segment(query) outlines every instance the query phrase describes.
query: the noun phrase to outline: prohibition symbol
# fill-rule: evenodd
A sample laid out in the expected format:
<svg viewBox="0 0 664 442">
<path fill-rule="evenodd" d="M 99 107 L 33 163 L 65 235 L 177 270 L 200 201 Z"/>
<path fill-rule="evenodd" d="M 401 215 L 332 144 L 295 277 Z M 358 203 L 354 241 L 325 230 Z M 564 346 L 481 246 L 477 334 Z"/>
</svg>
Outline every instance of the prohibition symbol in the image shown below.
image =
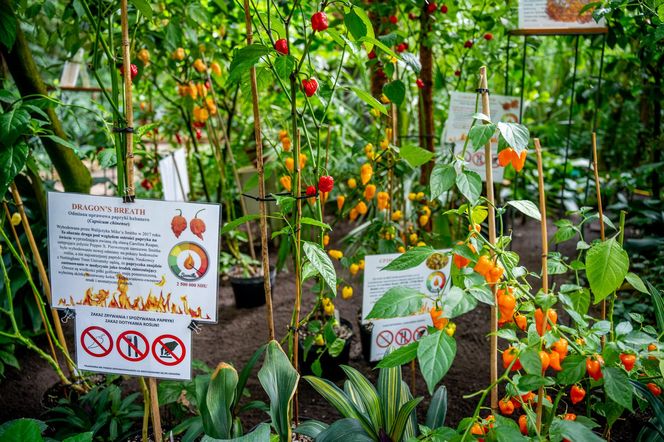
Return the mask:
<svg viewBox="0 0 664 442">
<path fill-rule="evenodd" d="M 119 353 L 123 358 L 131 362 L 138 362 L 144 360 L 148 354 L 149 350 L 148 340 L 141 333 L 134 331 L 126 331 L 120 334 L 116 342 L 116 346 Z"/>
<path fill-rule="evenodd" d="M 419 326 L 413 333 L 413 340 L 415 341 L 419 341 L 426 332 L 426 328 L 423 326 Z"/>
<path fill-rule="evenodd" d="M 411 341 L 412 334 L 411 330 L 407 328 L 402 328 L 396 333 L 395 338 L 394 340 L 397 345 L 402 346 L 407 344 Z"/>
<path fill-rule="evenodd" d="M 378 334 L 376 338 L 376 342 L 377 346 L 381 348 L 385 348 L 392 344 L 394 338 L 393 333 L 389 330 L 383 330 Z"/>
<path fill-rule="evenodd" d="M 176 336 L 168 334 L 164 334 L 155 339 L 152 345 L 152 354 L 157 361 L 163 365 L 172 366 L 179 364 L 184 360 L 186 353 L 186 349 L 182 340 Z"/>
<path fill-rule="evenodd" d="M 109 332 L 102 328 L 97 326 L 90 326 L 83 331 L 80 337 L 80 342 L 82 347 L 85 352 L 94 357 L 105 357 L 112 351 L 113 345 L 113 341 Z"/>
</svg>

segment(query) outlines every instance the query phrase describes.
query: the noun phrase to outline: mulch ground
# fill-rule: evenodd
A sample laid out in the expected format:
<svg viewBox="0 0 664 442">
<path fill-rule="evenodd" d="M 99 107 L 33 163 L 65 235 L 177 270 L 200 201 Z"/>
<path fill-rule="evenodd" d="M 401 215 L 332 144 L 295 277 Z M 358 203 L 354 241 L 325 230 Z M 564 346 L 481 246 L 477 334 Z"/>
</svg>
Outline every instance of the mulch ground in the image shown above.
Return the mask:
<svg viewBox="0 0 664 442">
<path fill-rule="evenodd" d="M 264 306 L 251 309 L 236 309 L 231 285 L 223 285 L 220 290 L 219 323 L 215 325 L 203 325 L 201 333 L 193 336 L 193 357 L 213 367 L 220 362 L 228 362 L 241 369 L 259 345 L 268 338 L 265 323 L 266 311 Z M 489 383 L 488 307 L 482 306 L 456 320 L 457 355 L 453 365 L 443 381 L 449 391 L 447 425 L 455 427 L 463 417 L 471 416 L 477 404 L 475 399 L 462 398 L 483 388 Z M 9 368 L 0 384 L 0 422 L 19 417 L 40 417 L 45 410 L 42 404 L 43 393 L 58 380 L 51 369 L 33 353 L 20 348 L 18 355 L 22 367 L 21 371 Z M 375 381 L 378 373 L 363 359 L 357 317 L 361 304 L 361 278 L 356 278 L 354 285 L 355 296 L 349 301 L 337 300 L 336 305 L 341 315 L 353 324 L 354 334 L 351 344 L 350 364 Z M 278 337 L 284 337 L 290 321 L 295 292 L 293 272 L 282 272 L 277 277 L 273 292 L 275 323 Z M 513 249 L 521 255 L 521 263 L 534 271 L 539 270 L 541 251 L 538 223 L 528 222 L 518 228 L 514 236 Z M 299 392 L 300 415 L 331 423 L 340 416 L 305 381 L 301 381 Z M 619 421 L 614 428 L 612 440 L 633 440 L 643 421 Z M 424 400 L 418 407 L 418 413 L 423 420 L 430 399 L 424 381 L 417 372 L 414 378 L 415 386 L 414 396 L 424 396 Z M 248 384 L 252 396 L 250 400 L 267 399 L 254 373 Z M 249 429 L 267 418 L 262 413 L 253 412 L 242 416 L 245 429 Z M 333 240 L 340 238 L 348 226 L 341 226 L 332 233 Z M 71 341 L 73 337 L 73 324 L 64 324 L 65 333 Z M 304 304 L 313 304 L 314 294 L 305 290 Z M 404 379 L 411 383 L 411 368 L 407 365 L 403 369 Z M 565 254 L 573 253 L 571 245 L 560 250 Z M 550 226 L 549 233 L 555 233 L 555 227 Z M 533 286 L 539 286 L 539 281 L 533 281 Z"/>
</svg>

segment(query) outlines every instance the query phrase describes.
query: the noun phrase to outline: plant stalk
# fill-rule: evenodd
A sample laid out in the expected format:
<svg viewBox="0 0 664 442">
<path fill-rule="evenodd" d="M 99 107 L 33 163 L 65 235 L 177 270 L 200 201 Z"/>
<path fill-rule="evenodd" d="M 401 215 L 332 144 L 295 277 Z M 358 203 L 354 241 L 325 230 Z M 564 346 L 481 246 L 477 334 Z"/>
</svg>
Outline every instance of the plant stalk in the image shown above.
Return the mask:
<svg viewBox="0 0 664 442">
<path fill-rule="evenodd" d="M 123 65 L 124 95 L 124 107 L 126 131 L 124 135 L 125 140 L 126 176 L 126 185 L 125 194 L 123 198 L 125 202 L 133 202 L 135 198 L 134 177 L 133 131 L 134 118 L 133 113 L 132 81 L 131 70 L 130 47 L 128 17 L 128 4 L 127 0 L 121 0 L 121 22 L 122 44 L 123 56 L 122 61 Z"/>
</svg>

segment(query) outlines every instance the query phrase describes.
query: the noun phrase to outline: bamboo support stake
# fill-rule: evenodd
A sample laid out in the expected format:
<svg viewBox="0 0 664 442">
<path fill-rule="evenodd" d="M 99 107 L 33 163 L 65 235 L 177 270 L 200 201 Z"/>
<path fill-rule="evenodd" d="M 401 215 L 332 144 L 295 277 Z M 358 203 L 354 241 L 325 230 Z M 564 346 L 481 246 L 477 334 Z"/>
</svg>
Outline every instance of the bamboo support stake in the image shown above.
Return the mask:
<svg viewBox="0 0 664 442">
<path fill-rule="evenodd" d="M 143 398 L 144 404 L 144 408 L 142 426 L 141 434 L 142 436 L 142 442 L 148 442 L 149 438 L 149 431 L 150 409 L 151 404 L 149 391 L 144 378 L 139 376 L 139 384 Z"/>
<path fill-rule="evenodd" d="M 497 383 L 498 375 L 498 363 L 497 316 L 496 283 L 491 286 L 494 304 L 491 308 L 490 333 L 490 382 L 493 386 L 491 390 L 491 406 L 492 410 L 498 409 L 498 387 Z M 485 146 L 485 161 L 486 183 L 488 207 L 489 241 L 492 245 L 496 243 L 495 202 L 492 163 L 492 152 L 491 143 L 489 140 Z M 486 66 L 480 67 L 480 81 L 482 112 L 490 118 L 490 106 L 488 84 Z"/>
<path fill-rule="evenodd" d="M 126 178 L 127 184 L 123 198 L 125 202 L 133 202 L 135 198 L 134 179 L 133 131 L 133 125 L 134 121 L 133 114 L 132 87 L 132 82 L 130 56 L 130 47 L 128 17 L 128 9 L 127 0 L 121 0 L 121 22 L 122 42 L 123 58 L 122 56 L 125 103 L 124 107 L 126 132 L 124 133 L 125 137 L 126 155 Z"/>
<path fill-rule="evenodd" d="M 301 184 L 301 171 L 299 159 L 300 153 L 300 130 L 298 129 L 296 134 L 294 154 L 295 160 L 296 181 L 293 190 L 293 194 L 297 196 L 296 205 L 295 233 L 296 237 L 294 246 L 295 250 L 295 278 L 296 290 L 295 303 L 293 315 L 293 365 L 295 370 L 299 372 L 299 327 L 302 292 L 301 269 L 301 228 L 302 206 L 302 199 L 300 194 Z M 296 389 L 293 399 L 294 421 L 296 426 L 299 422 L 299 409 L 298 390 Z"/>
<path fill-rule="evenodd" d="M 28 262 L 19 239 L 17 231 L 11 221 L 12 216 L 11 215 L 7 203 L 3 201 L 3 204 L 6 217 L 11 230 L 23 263 L 27 266 Z M 56 364 L 60 365 L 59 363 L 52 339 L 51 334 L 47 332 L 46 335 L 52 357 Z M 47 330 L 47 319 L 42 308 L 38 308 L 42 322 L 43 322 L 45 330 Z M 33 291 L 36 304 L 39 307 L 42 301 L 37 292 Z M 19 213 L 22 221 L 24 217 Z"/>
<path fill-rule="evenodd" d="M 598 171 L 598 159 L 596 139 L 596 134 L 594 131 L 592 135 L 593 168 L 597 197 L 600 226 L 600 237 L 602 241 L 605 241 L 605 231 L 603 217 L 603 209 L 601 195 L 601 189 Z M 602 320 L 606 319 L 606 298 L 602 302 Z M 602 343 L 604 343 L 605 338 L 603 335 L 602 339 Z"/>
<path fill-rule="evenodd" d="M 14 202 L 21 217 L 23 227 L 26 234 L 31 251 L 33 255 L 34 262 L 37 267 L 39 274 L 48 303 L 51 307 L 50 309 L 57 338 L 64 352 L 68 368 L 71 375 L 77 375 L 77 372 L 70 356 L 65 337 L 62 329 L 58 312 L 52 306 L 52 300 L 50 282 L 37 245 L 27 218 L 22 199 L 14 182 L 10 186 Z M 54 360 L 58 363 L 57 359 Z"/>
<path fill-rule="evenodd" d="M 267 218 L 267 211 L 265 199 L 265 188 L 262 139 L 255 66 L 250 68 L 250 77 L 254 123 L 254 131 L 256 147 L 256 155 L 258 179 L 258 190 L 260 214 L 261 248 L 261 253 L 263 272 L 267 322 L 270 341 L 275 339 L 275 335 L 272 300 L 270 274 L 270 265 L 268 245 Z M 247 44 L 251 45 L 253 33 L 249 7 L 249 0 L 244 0 L 245 18 L 247 33 Z M 297 139 L 298 144 L 297 149 L 299 152 L 299 133 Z M 298 209 L 301 210 L 300 201 L 298 199 Z M 294 163 L 300 165 L 297 159 Z M 299 191 L 299 182 L 297 188 Z"/>
<path fill-rule="evenodd" d="M 154 378 L 148 378 L 149 388 L 149 394 L 152 413 L 152 420 L 155 442 L 162 442 L 162 430 L 160 416 L 160 412 L 159 408 L 158 399 L 157 380 Z"/>
<path fill-rule="evenodd" d="M 541 257 L 542 273 L 542 289 L 544 293 L 548 293 L 548 270 L 547 266 L 548 248 L 547 218 L 546 211 L 546 200 L 544 184 L 543 170 L 540 140 L 535 137 L 534 141 L 537 157 L 539 182 L 538 180 L 539 194 L 539 199 L 541 218 L 541 229 L 542 253 Z M 538 391 L 538 398 L 536 412 L 536 426 L 538 434 L 540 433 L 542 421 L 542 408 L 543 404 L 544 388 L 540 387 Z M 544 311 L 544 318 L 543 331 L 546 330 L 546 326 L 548 319 L 548 309 Z"/>
</svg>

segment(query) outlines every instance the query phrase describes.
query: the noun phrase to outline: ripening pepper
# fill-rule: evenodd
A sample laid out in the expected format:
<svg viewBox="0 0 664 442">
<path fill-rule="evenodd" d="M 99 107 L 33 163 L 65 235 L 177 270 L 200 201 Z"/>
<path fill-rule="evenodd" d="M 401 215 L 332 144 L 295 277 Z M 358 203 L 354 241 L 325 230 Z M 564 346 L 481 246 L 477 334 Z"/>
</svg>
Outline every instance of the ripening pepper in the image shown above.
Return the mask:
<svg viewBox="0 0 664 442">
<path fill-rule="evenodd" d="M 636 361 L 636 356 L 633 354 L 629 354 L 623 353 L 620 355 L 620 359 L 623 365 L 627 371 L 631 371 L 632 370 L 634 366 Z"/>
<path fill-rule="evenodd" d="M 514 320 L 518 328 L 524 331 L 527 329 L 527 319 L 525 315 L 519 314 L 514 315 Z"/>
<path fill-rule="evenodd" d="M 323 244 L 324 246 L 328 246 L 330 241 L 330 238 L 327 234 L 323 236 Z"/>
<path fill-rule="evenodd" d="M 514 411 L 515 407 L 510 398 L 506 397 L 499 402 L 499 406 L 501 413 L 502 414 L 506 416 L 512 415 Z"/>
<path fill-rule="evenodd" d="M 342 290 L 342 298 L 345 300 L 347 300 L 351 298 L 353 294 L 353 288 L 349 286 L 344 286 Z"/>
<path fill-rule="evenodd" d="M 175 209 L 180 213 L 173 217 L 171 223 L 171 228 L 176 237 L 178 239 L 181 234 L 187 227 L 187 221 L 182 215 L 182 211 L 179 209 Z"/>
<path fill-rule="evenodd" d="M 202 240 L 203 240 L 203 234 L 206 230 L 206 226 L 204 221 L 197 217 L 199 213 L 206 209 L 201 209 L 196 213 L 194 218 L 190 220 L 189 226 L 191 232 Z"/>
<path fill-rule="evenodd" d="M 358 273 L 359 269 L 359 265 L 355 263 L 354 263 L 349 266 L 349 270 L 350 274 L 354 276 L 355 275 Z"/>
<path fill-rule="evenodd" d="M 361 215 L 365 215 L 368 211 L 368 208 L 366 204 L 362 201 L 360 201 L 356 206 L 356 208 L 357 212 Z"/>
<path fill-rule="evenodd" d="M 383 191 L 377 193 L 377 208 L 380 210 L 388 209 L 387 208 L 389 204 L 389 194 L 386 192 L 381 192 Z"/>
<path fill-rule="evenodd" d="M 354 189 L 357 185 L 356 180 L 353 178 L 349 178 L 347 182 L 347 184 L 350 189 Z"/>
<path fill-rule="evenodd" d="M 352 208 L 349 212 L 349 217 L 350 221 L 355 221 L 359 215 L 357 208 Z"/>
<path fill-rule="evenodd" d="M 444 329 L 447 325 L 450 319 L 442 317 L 443 313 L 442 309 L 439 309 L 434 306 L 429 311 L 433 326 L 437 329 L 440 330 Z"/>
<path fill-rule="evenodd" d="M 15 227 L 21 224 L 22 220 L 21 214 L 18 212 L 14 212 L 11 217 L 11 225 Z"/>
<path fill-rule="evenodd" d="M 339 260 L 340 259 L 343 257 L 343 252 L 333 249 L 328 251 L 328 253 L 331 258 Z"/>
<path fill-rule="evenodd" d="M 564 360 L 568 353 L 568 342 L 565 338 L 561 338 L 553 344 L 553 350 L 557 352 L 559 354 L 561 363 Z"/>
<path fill-rule="evenodd" d="M 311 18 L 311 22 L 312 30 L 316 32 L 320 32 L 325 30 L 329 27 L 328 20 L 326 15 L 324 11 L 319 11 L 314 13 Z"/>
<path fill-rule="evenodd" d="M 341 211 L 345 202 L 346 197 L 343 195 L 338 195 L 336 200 L 337 204 L 338 210 Z"/>
<path fill-rule="evenodd" d="M 284 160 L 284 164 L 286 168 L 289 172 L 293 172 L 294 170 L 294 160 L 292 157 L 288 157 Z"/>
<path fill-rule="evenodd" d="M 373 199 L 375 195 L 376 191 L 376 186 L 372 184 L 368 184 L 365 189 L 364 194 L 364 196 L 365 200 L 369 201 Z"/>
<path fill-rule="evenodd" d="M 307 159 L 306 155 L 301 153 L 299 157 L 299 163 L 300 169 L 304 169 L 306 165 L 307 161 Z"/>
<path fill-rule="evenodd" d="M 522 366 L 518 358 L 518 350 L 510 345 L 502 354 L 503 366 L 505 369 L 510 366 L 511 363 L 516 359 L 513 366 L 512 365 L 511 371 L 516 371 L 522 368 Z"/>
<path fill-rule="evenodd" d="M 588 375 L 596 381 L 602 378 L 603 376 L 601 369 L 601 367 L 603 364 L 603 358 L 599 355 L 593 355 L 595 356 L 588 357 L 586 361 L 586 368 Z"/>
<path fill-rule="evenodd" d="M 318 185 L 318 189 L 322 192 L 327 192 L 325 193 L 332 191 L 332 190 L 334 186 L 334 178 L 331 176 L 322 176 L 319 178 Z"/>
<path fill-rule="evenodd" d="M 561 371 L 562 369 L 561 365 L 560 364 L 560 357 L 559 353 L 555 351 L 551 351 L 549 355 L 549 361 L 550 361 L 549 365 L 553 370 L 557 371 Z"/>
<path fill-rule="evenodd" d="M 291 181 L 291 177 L 289 176 L 282 176 L 279 181 L 286 191 L 291 191 L 292 187 Z"/>
<path fill-rule="evenodd" d="M 585 390 L 581 387 L 577 385 L 575 385 L 571 387 L 570 392 L 570 399 L 573 404 L 577 404 L 583 400 L 586 394 Z"/>
<path fill-rule="evenodd" d="M 552 323 L 554 326 L 557 322 L 557 312 L 553 309 L 547 309 L 547 315 L 548 319 L 545 324 L 544 312 L 539 307 L 534 313 L 537 331 L 540 336 L 544 335 L 545 330 L 550 330 Z"/>
<path fill-rule="evenodd" d="M 371 179 L 373 174 L 373 169 L 371 165 L 367 163 L 366 163 L 362 165 L 360 170 L 360 174 L 362 185 L 366 185 Z"/>
<path fill-rule="evenodd" d="M 401 211 L 399 210 L 397 210 L 392 213 L 391 218 L 392 221 L 397 222 L 401 220 L 402 216 L 403 216 Z"/>
<path fill-rule="evenodd" d="M 489 272 L 493 267 L 493 263 L 490 258 L 486 255 L 481 255 L 474 267 L 474 271 L 485 277 L 489 274 Z"/>
</svg>

